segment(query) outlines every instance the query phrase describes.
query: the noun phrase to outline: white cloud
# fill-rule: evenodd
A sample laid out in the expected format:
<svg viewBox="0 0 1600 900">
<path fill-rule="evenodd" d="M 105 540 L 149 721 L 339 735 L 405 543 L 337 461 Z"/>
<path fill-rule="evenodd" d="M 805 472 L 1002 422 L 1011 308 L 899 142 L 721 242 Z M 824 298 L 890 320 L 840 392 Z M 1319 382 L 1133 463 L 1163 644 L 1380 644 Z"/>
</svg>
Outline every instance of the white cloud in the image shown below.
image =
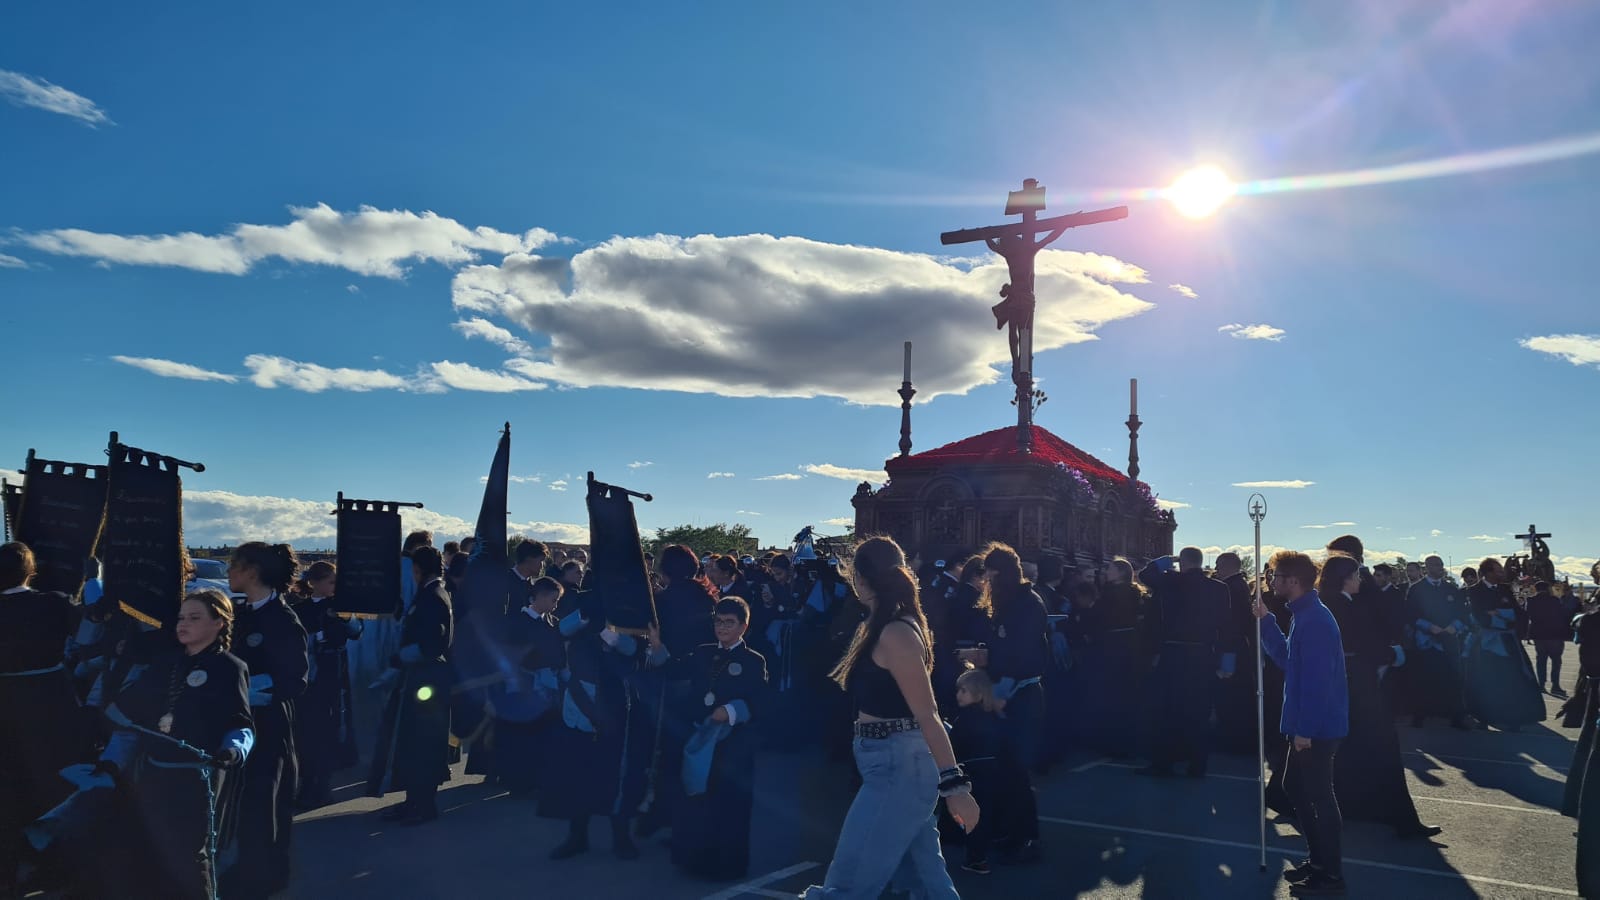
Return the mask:
<svg viewBox="0 0 1600 900">
<path fill-rule="evenodd" d="M 262 261 L 275 258 L 287 262 L 339 267 L 362 275 L 402 278 L 406 262 L 433 262 L 456 266 L 478 261 L 480 251 L 500 254 L 525 253 L 563 239 L 539 227 L 518 236 L 483 226 L 473 228 L 430 211 L 382 210 L 365 205 L 354 212 L 340 212 L 322 203 L 313 207 L 290 207 L 293 222 L 283 225 L 239 224 L 224 234 L 204 235 L 192 232 L 151 235 L 122 235 L 75 229 L 58 229 L 18 235 L 23 243 L 50 254 L 91 258 L 106 263 L 179 267 L 214 273 L 243 274 Z"/>
<path fill-rule="evenodd" d="M 455 322 L 452 327 L 466 337 L 483 339 L 495 344 L 513 355 L 522 356 L 531 353 L 531 348 L 526 342 L 516 336 L 509 330 L 480 317 L 474 317 L 469 319 Z"/>
<path fill-rule="evenodd" d="M 1175 510 L 1179 509 L 1190 508 L 1191 504 L 1185 502 L 1162 499 L 1156 501 L 1158 508 L 1165 510 Z"/>
<path fill-rule="evenodd" d="M 244 364 L 251 372 L 250 381 L 257 386 L 268 389 L 283 387 L 313 393 L 331 389 L 359 392 L 388 389 L 403 390 L 416 388 L 411 381 L 386 371 L 328 367 L 269 355 L 253 354 L 244 359 Z"/>
<path fill-rule="evenodd" d="M 1189 299 L 1197 299 L 1197 292 L 1191 288 L 1180 283 L 1174 283 L 1167 286 L 1173 291 Z"/>
<path fill-rule="evenodd" d="M 1282 329 L 1264 324 L 1257 324 L 1245 325 L 1234 323 L 1219 327 L 1217 330 L 1238 339 L 1251 340 L 1281 341 L 1286 332 Z"/>
<path fill-rule="evenodd" d="M 1302 489 L 1313 485 L 1317 482 L 1302 480 L 1267 480 L 1265 481 L 1250 481 L 1233 483 L 1233 487 L 1252 488 Z"/>
<path fill-rule="evenodd" d="M 1438 529 L 1431 529 L 1430 532 L 1430 537 L 1437 538 L 1443 535 L 1442 530 Z"/>
<path fill-rule="evenodd" d="M 761 481 L 793 481 L 802 480 L 805 476 L 792 473 L 783 473 L 758 477 L 754 480 Z"/>
<path fill-rule="evenodd" d="M 1486 543 L 1494 543 L 1509 542 L 1511 538 L 1505 535 L 1495 535 L 1482 534 L 1470 536 L 1468 540 Z"/>
<path fill-rule="evenodd" d="M 3 479 L 15 485 L 24 483 L 25 477 L 21 471 L 3 468 L 0 468 L 0 479 Z"/>
<path fill-rule="evenodd" d="M 1352 521 L 1338 521 L 1329 524 L 1338 527 L 1352 527 L 1357 525 L 1357 523 Z"/>
<path fill-rule="evenodd" d="M 345 290 L 346 288 L 347 293 L 354 294 L 360 293 L 360 287 L 354 284 L 347 284 Z"/>
<path fill-rule="evenodd" d="M 45 80 L 36 78 L 14 71 L 0 70 L 0 96 L 16 106 L 31 107 L 77 119 L 93 127 L 102 124 L 114 124 L 103 110 L 91 100 L 72 91 Z"/>
<path fill-rule="evenodd" d="M 568 481 L 564 479 L 558 479 L 558 480 L 551 482 L 548 486 L 552 491 L 561 492 L 565 492 L 568 487 Z"/>
<path fill-rule="evenodd" d="M 302 549 L 332 549 L 336 533 L 336 517 L 329 515 L 332 502 L 262 496 L 246 496 L 223 491 L 184 491 L 184 528 L 186 541 L 193 546 L 217 546 L 251 539 L 290 543 Z M 429 529 L 438 535 L 463 536 L 474 533 L 475 523 L 431 509 L 401 509 L 403 530 Z M 509 532 L 545 540 L 586 543 L 590 534 L 587 525 L 536 521 L 508 524 Z"/>
<path fill-rule="evenodd" d="M 822 520 L 822 524 L 843 527 L 853 527 L 856 520 L 852 517 L 837 517 L 828 519 Z"/>
<path fill-rule="evenodd" d="M 655 465 L 653 461 L 634 461 L 629 463 L 627 467 L 630 469 L 639 469 Z"/>
<path fill-rule="evenodd" d="M 998 381 L 1011 360 L 1005 339 L 993 333 L 989 311 L 1009 274 L 997 257 L 969 269 L 926 255 L 757 234 L 728 237 L 710 235 L 617 237 L 565 260 L 513 252 L 499 264 L 467 266 L 453 279 L 453 302 L 457 309 L 498 316 L 549 339 L 545 359 L 512 361 L 507 367 L 525 376 L 579 387 L 608 386 L 709 393 L 727 396 L 836 397 L 863 404 L 898 405 L 901 339 L 915 343 L 914 373 L 921 398 L 958 393 Z M 1046 250 L 1038 254 L 1035 348 L 1041 352 L 1096 338 L 1097 328 L 1154 308 L 1112 285 L 1146 280 L 1143 270 L 1110 256 Z"/>
<path fill-rule="evenodd" d="M 141 369 L 162 377 L 201 381 L 217 381 L 231 383 L 238 381 L 238 376 L 209 370 L 190 364 L 161 359 L 115 355 L 110 358 L 119 363 Z"/>
<path fill-rule="evenodd" d="M 27 262 L 17 257 L 5 254 L 0 254 L 0 268 L 7 268 L 26 269 L 30 267 Z"/>
<path fill-rule="evenodd" d="M 826 463 L 824 464 L 809 464 L 801 467 L 805 472 L 825 477 L 854 482 L 868 482 L 881 483 L 887 480 L 887 474 L 882 470 L 843 467 Z"/>
<path fill-rule="evenodd" d="M 1330 525 L 1318 524 L 1299 525 L 1300 529 L 1327 529 L 1331 527 Z"/>
<path fill-rule="evenodd" d="M 1565 334 L 1534 337 L 1519 341 L 1519 345 L 1525 348 L 1561 358 L 1574 365 L 1600 365 L 1600 335 Z"/>
<path fill-rule="evenodd" d="M 711 472 L 706 475 L 707 479 L 730 478 L 736 477 L 734 472 L 719 472 Z"/>
<path fill-rule="evenodd" d="M 433 374 L 442 385 L 459 390 L 498 393 L 505 393 L 544 389 L 548 386 L 541 382 L 531 381 L 509 373 L 484 370 L 468 364 L 441 360 L 430 365 Z"/>
<path fill-rule="evenodd" d="M 744 510 L 736 510 L 736 514 L 758 517 L 762 516 L 763 514 L 759 512 Z"/>
</svg>

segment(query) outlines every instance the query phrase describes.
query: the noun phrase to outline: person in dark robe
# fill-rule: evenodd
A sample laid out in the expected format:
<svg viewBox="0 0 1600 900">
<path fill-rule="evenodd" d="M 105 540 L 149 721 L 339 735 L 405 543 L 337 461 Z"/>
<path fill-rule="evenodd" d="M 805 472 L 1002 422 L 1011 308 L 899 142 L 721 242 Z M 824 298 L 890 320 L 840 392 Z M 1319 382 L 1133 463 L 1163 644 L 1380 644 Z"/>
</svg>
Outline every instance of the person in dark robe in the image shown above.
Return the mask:
<svg viewBox="0 0 1600 900">
<path fill-rule="evenodd" d="M 405 791 L 405 799 L 381 812 L 382 819 L 410 827 L 438 819 L 436 796 L 438 786 L 449 777 L 450 700 L 455 674 L 448 660 L 455 630 L 450 597 L 443 588 L 441 554 L 431 547 L 422 547 L 412 552 L 412 576 L 416 584 L 412 603 L 401 622 L 400 648 L 390 661 L 390 670 L 383 680 L 391 687 L 367 785 L 368 796 L 380 797 L 392 790 Z"/>
<path fill-rule="evenodd" d="M 1381 563 L 1371 568 L 1371 578 L 1377 587 L 1376 602 L 1381 614 L 1386 636 L 1394 650 L 1394 662 L 1380 671 L 1380 679 L 1385 698 L 1391 710 L 1398 714 L 1407 709 L 1409 692 L 1408 684 L 1413 669 L 1406 664 L 1409 654 L 1414 653 L 1413 624 L 1406 603 L 1405 592 L 1396 583 L 1400 578 L 1392 565 Z"/>
<path fill-rule="evenodd" d="M 1587 763 L 1596 743 L 1596 723 L 1600 716 L 1600 607 L 1579 614 L 1572 620 L 1572 628 L 1578 643 L 1580 669 L 1578 675 L 1578 688 L 1566 705 L 1565 727 L 1580 727 L 1579 735 L 1564 791 L 1562 813 L 1575 818 L 1579 813 L 1580 801 L 1589 773 Z"/>
<path fill-rule="evenodd" d="M 1160 610 L 1160 644 L 1156 672 L 1158 706 L 1151 764 L 1139 772 L 1160 777 L 1172 774 L 1173 766 L 1180 759 L 1187 760 L 1189 777 L 1205 777 L 1210 750 L 1209 725 L 1215 682 L 1223 669 L 1223 636 L 1229 613 L 1228 587 L 1208 577 L 1203 568 L 1203 555 L 1197 547 L 1186 547 L 1180 552 L 1177 572 L 1170 557 L 1155 559 L 1140 572 L 1140 580 L 1151 589 Z"/>
<path fill-rule="evenodd" d="M 1103 609 L 1099 604 L 1099 592 L 1095 584 L 1081 581 L 1074 584 L 1071 595 L 1059 597 L 1061 613 L 1049 616 L 1052 659 L 1045 678 L 1048 752 L 1051 764 L 1063 758 L 1072 746 L 1100 746 L 1108 699 L 1103 689 L 1105 663 Z"/>
<path fill-rule="evenodd" d="M 501 643 L 507 615 L 527 605 L 529 586 L 545 570 L 549 551 L 541 541 L 525 540 L 518 542 L 510 557 L 512 565 L 501 573 L 504 582 L 480 593 L 465 590 L 450 594 L 453 619 L 453 635 L 450 656 L 456 684 L 451 697 L 451 729 L 467 756 L 466 774 L 479 774 L 494 778 L 499 769 L 494 760 L 497 742 L 489 704 L 492 686 L 501 681 L 508 654 Z"/>
<path fill-rule="evenodd" d="M 699 572 L 699 561 L 691 549 L 681 544 L 663 547 L 656 565 L 664 586 L 654 598 L 662 644 L 673 664 L 663 665 L 657 662 L 646 677 L 643 697 L 649 718 L 654 724 L 654 764 L 650 775 L 651 803 L 637 825 L 641 839 L 672 823 L 673 805 L 681 793 L 680 772 L 682 749 L 690 736 L 689 726 L 671 717 L 670 710 L 683 708 L 692 697 L 688 670 L 678 663 L 687 660 L 697 647 L 715 641 L 712 622 L 716 600 L 710 583 Z"/>
<path fill-rule="evenodd" d="M 1478 567 L 1480 582 L 1467 594 L 1474 626 L 1468 661 L 1467 694 L 1470 711 L 1484 725 L 1510 731 L 1544 720 L 1546 713 L 1543 696 L 1527 653 L 1517 635 L 1518 605 L 1505 580 L 1505 569 L 1498 559 L 1488 557 Z"/>
<path fill-rule="evenodd" d="M 1364 592 L 1362 567 L 1356 558 L 1334 552 L 1323 566 L 1317 585 L 1318 595 L 1333 614 L 1342 639 L 1348 697 L 1348 732 L 1335 759 L 1334 774 L 1341 813 L 1346 817 L 1391 825 L 1401 839 L 1432 837 L 1443 830 L 1420 822 L 1409 788 L 1393 718 L 1382 693 L 1377 671 L 1392 660 L 1393 650 L 1387 641 L 1381 611 L 1374 602 L 1379 591 L 1373 583 Z"/>
<path fill-rule="evenodd" d="M 538 788 L 541 769 L 561 763 L 547 752 L 553 729 L 560 724 L 560 674 L 566 667 L 566 646 L 554 613 L 565 591 L 561 583 L 545 576 L 532 583 L 529 601 L 507 617 L 503 631 L 503 645 L 508 672 L 492 689 L 490 697 L 495 713 L 494 731 L 496 738 L 495 758 L 500 782 L 514 795 L 529 794 Z"/>
<path fill-rule="evenodd" d="M 1541 688 L 1545 688 L 1548 665 L 1548 690 L 1553 696 L 1565 698 L 1566 692 L 1561 685 L 1561 667 L 1565 646 L 1572 634 L 1572 616 L 1561 598 L 1555 596 L 1547 582 L 1541 581 L 1535 585 L 1535 594 L 1528 599 L 1526 609 L 1529 639 L 1533 641 L 1536 652 L 1536 675 Z"/>
<path fill-rule="evenodd" d="M 987 875 L 993 862 L 1022 863 L 1037 861 L 1040 857 L 1037 803 L 1027 769 L 998 710 L 991 680 L 983 670 L 969 668 L 958 679 L 957 704 L 950 723 L 950 741 L 957 760 L 972 782 L 972 794 L 983 813 L 975 829 L 965 836 L 965 870 Z M 992 857 L 991 850 L 1000 851 Z"/>
<path fill-rule="evenodd" d="M 112 737 L 96 768 L 128 792 L 127 817 L 114 842 L 115 882 L 103 886 L 114 896 L 130 898 L 204 900 L 214 897 L 216 836 L 227 828 L 220 819 L 228 805 L 220 800 L 239 778 L 238 771 L 255 743 L 247 664 L 229 652 L 235 613 L 231 601 L 219 591 L 207 590 L 188 595 L 180 607 L 175 630 L 177 646 L 161 651 L 148 666 L 134 666 L 106 713 L 113 726 Z M 212 761 L 202 761 L 194 751 L 211 755 Z"/>
<path fill-rule="evenodd" d="M 1217 737 L 1222 750 L 1242 754 L 1254 753 L 1257 740 L 1257 694 L 1255 648 L 1258 631 L 1251 609 L 1254 599 L 1248 580 L 1241 569 L 1242 562 L 1237 553 L 1225 552 L 1217 556 L 1212 577 L 1227 588 L 1229 599 L 1228 614 L 1223 636 L 1223 655 L 1232 655 L 1232 665 L 1222 664 L 1223 675 L 1218 681 L 1215 701 L 1217 716 Z"/>
<path fill-rule="evenodd" d="M 738 597 L 749 604 L 753 601 L 754 595 L 748 580 L 741 571 L 738 560 L 733 555 L 720 555 L 713 558 L 711 565 L 706 569 L 706 576 L 719 598 Z"/>
<path fill-rule="evenodd" d="M 1409 689 L 1408 704 L 1414 726 L 1421 727 L 1429 716 L 1447 717 L 1455 728 L 1469 728 L 1465 703 L 1464 668 L 1465 647 L 1470 637 L 1471 620 L 1466 601 L 1466 592 L 1445 580 L 1443 561 L 1436 555 L 1425 559 L 1427 575 L 1407 588 L 1407 605 L 1413 625 L 1413 645 L 1407 648 L 1409 674 L 1406 680 Z"/>
<path fill-rule="evenodd" d="M 554 763 L 546 768 L 546 782 L 540 786 L 539 816 L 567 820 L 569 832 L 563 842 L 550 852 L 550 859 L 564 860 L 589 851 L 589 822 L 594 815 L 606 816 L 611 824 L 613 853 L 621 860 L 637 859 L 640 852 L 629 834 L 630 819 L 644 797 L 655 725 L 638 699 L 639 673 L 646 651 L 644 643 L 607 626 L 602 600 L 591 592 L 585 595 L 581 606 L 560 623 L 568 635 L 567 668 L 562 698 L 562 725 L 553 736 Z"/>
<path fill-rule="evenodd" d="M 953 594 L 947 599 L 942 596 L 934 597 L 926 610 L 934 643 L 934 667 L 931 677 L 936 699 L 941 709 L 955 709 L 956 680 L 967 667 L 961 656 L 962 652 L 986 646 L 993 636 L 987 597 L 984 591 L 984 573 L 983 556 L 973 556 L 955 566 L 960 581 Z"/>
<path fill-rule="evenodd" d="M 300 777 L 297 805 L 302 809 L 314 809 L 332 802 L 332 775 L 357 764 L 359 755 L 354 733 L 354 713 L 347 644 L 363 634 L 364 622 L 339 615 L 335 599 L 337 570 L 331 562 L 317 561 L 306 574 L 307 596 L 290 606 L 308 634 L 308 690 L 295 704 L 294 730 Z"/>
<path fill-rule="evenodd" d="M 995 686 L 996 698 L 1003 703 L 1007 722 L 1024 765 L 1037 774 L 1047 774 L 1048 764 L 1045 742 L 1045 699 L 1042 681 L 1051 660 L 1047 612 L 1032 584 L 1023 579 L 1020 558 L 1010 546 L 997 543 L 987 546 L 982 554 L 992 620 L 992 636 L 981 660 Z"/>
<path fill-rule="evenodd" d="M 78 627 L 82 610 L 62 593 L 34 591 L 28 586 L 36 567 L 33 551 L 23 543 L 0 544 L 0 735 L 0 790 L 5 796 L 0 802 L 0 897 L 12 889 L 25 848 L 22 828 L 69 796 L 73 787 L 56 774 L 62 767 L 88 758 L 91 750 L 71 677 L 63 661 L 67 643 Z"/>
<path fill-rule="evenodd" d="M 1099 706 L 1103 716 L 1095 725 L 1095 748 L 1114 758 L 1130 758 L 1137 750 L 1143 682 L 1149 667 L 1141 658 L 1140 636 L 1141 618 L 1148 600 L 1144 588 L 1136 581 L 1134 568 L 1126 558 L 1116 557 L 1105 569 L 1096 605 L 1099 612 L 1099 672 L 1095 680 L 1099 688 Z"/>
<path fill-rule="evenodd" d="M 767 691 L 766 661 L 744 643 L 750 608 L 739 596 L 728 596 L 717 602 L 714 624 L 717 642 L 697 648 L 686 664 L 693 690 L 689 705 L 676 713 L 694 728 L 684 751 L 684 793 L 674 814 L 672 861 L 691 875 L 718 880 L 736 880 L 748 874 L 750 834 L 757 741 L 748 724 L 762 711 Z"/>
<path fill-rule="evenodd" d="M 294 706 L 308 686 L 307 632 L 284 600 L 299 564 L 289 545 L 247 542 L 234 549 L 228 568 L 230 590 L 245 597 L 236 601 L 234 654 L 249 668 L 248 697 L 255 728 L 255 744 L 244 771 L 236 831 L 237 861 L 221 878 L 224 896 L 262 899 L 287 888 L 290 879 L 291 837 L 298 772 L 294 735 Z"/>
</svg>

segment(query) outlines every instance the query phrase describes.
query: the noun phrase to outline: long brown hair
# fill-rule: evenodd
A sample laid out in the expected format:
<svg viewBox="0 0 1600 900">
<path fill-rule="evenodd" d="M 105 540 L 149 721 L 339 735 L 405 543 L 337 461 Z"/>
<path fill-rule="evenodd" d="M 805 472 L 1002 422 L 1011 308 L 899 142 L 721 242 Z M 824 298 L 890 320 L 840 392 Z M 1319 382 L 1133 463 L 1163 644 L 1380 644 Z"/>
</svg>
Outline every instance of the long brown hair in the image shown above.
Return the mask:
<svg viewBox="0 0 1600 900">
<path fill-rule="evenodd" d="M 257 576 L 263 585 L 282 594 L 288 593 L 298 566 L 298 560 L 289 544 L 269 544 L 259 541 L 245 542 L 235 548 L 229 562 L 234 565 L 245 565 L 255 568 Z"/>
<path fill-rule="evenodd" d="M 1330 597 L 1338 595 L 1342 592 L 1344 582 L 1359 570 L 1361 564 L 1353 557 L 1340 552 L 1331 553 L 1320 571 L 1316 586 L 1319 595 L 1326 603 Z"/>
<path fill-rule="evenodd" d="M 1020 558 L 1014 549 L 1003 543 L 990 543 L 980 552 L 985 570 L 996 573 L 990 579 L 987 591 L 988 605 L 995 615 L 1000 615 L 1014 602 L 1028 585 L 1023 576 Z"/>
<path fill-rule="evenodd" d="M 903 551 L 891 538 L 879 536 L 866 539 L 856 547 L 848 576 L 853 588 L 863 584 L 870 588 L 874 599 L 869 617 L 858 626 L 846 652 L 829 676 L 842 687 L 847 686 L 851 671 L 864 656 L 869 658 L 885 627 L 897 619 L 914 620 L 924 646 L 924 667 L 931 673 L 933 663 L 932 646 L 933 638 L 919 600 L 916 578 L 908 567 Z"/>
<path fill-rule="evenodd" d="M 231 651 L 231 640 L 234 618 L 233 602 L 225 595 L 216 589 L 205 589 L 186 594 L 183 602 L 195 601 L 205 605 L 214 620 L 219 619 L 224 622 L 217 641 L 223 651 Z"/>
</svg>

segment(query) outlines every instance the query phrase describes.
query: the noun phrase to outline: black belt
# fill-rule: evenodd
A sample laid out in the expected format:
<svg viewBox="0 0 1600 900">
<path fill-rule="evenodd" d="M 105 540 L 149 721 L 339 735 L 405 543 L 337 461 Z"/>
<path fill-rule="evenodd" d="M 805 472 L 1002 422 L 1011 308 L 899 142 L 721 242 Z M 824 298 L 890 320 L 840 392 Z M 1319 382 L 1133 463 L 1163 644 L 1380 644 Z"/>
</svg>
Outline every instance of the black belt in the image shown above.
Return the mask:
<svg viewBox="0 0 1600 900">
<path fill-rule="evenodd" d="M 921 728 L 915 718 L 901 718 L 888 720 L 858 722 L 854 723 L 854 734 L 858 737 L 870 739 L 883 739 L 897 733 L 916 731 Z"/>
</svg>

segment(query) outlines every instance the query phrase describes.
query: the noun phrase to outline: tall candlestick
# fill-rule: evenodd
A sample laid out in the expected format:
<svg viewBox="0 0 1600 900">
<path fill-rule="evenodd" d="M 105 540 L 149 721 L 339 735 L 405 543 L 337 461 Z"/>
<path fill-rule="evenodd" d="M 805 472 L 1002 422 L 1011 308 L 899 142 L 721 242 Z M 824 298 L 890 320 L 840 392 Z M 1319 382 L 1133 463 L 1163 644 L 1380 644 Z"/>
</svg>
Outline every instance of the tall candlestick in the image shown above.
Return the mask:
<svg viewBox="0 0 1600 900">
<path fill-rule="evenodd" d="M 1137 416 L 1137 378 L 1130 378 L 1130 413 Z"/>
<path fill-rule="evenodd" d="M 904 344 L 904 363 L 903 382 L 910 383 L 911 367 L 912 342 L 907 340 Z"/>
</svg>

